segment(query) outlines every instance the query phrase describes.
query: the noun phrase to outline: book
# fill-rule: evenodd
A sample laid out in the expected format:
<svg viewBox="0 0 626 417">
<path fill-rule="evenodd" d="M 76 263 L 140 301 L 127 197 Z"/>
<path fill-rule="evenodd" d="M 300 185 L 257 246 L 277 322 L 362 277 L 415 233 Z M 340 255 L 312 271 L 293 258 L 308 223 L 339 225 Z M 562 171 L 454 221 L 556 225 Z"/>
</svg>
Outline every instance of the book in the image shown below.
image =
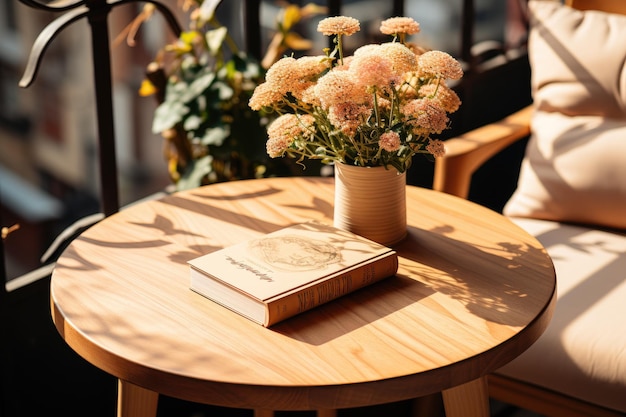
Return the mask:
<svg viewBox="0 0 626 417">
<path fill-rule="evenodd" d="M 189 261 L 192 290 L 257 323 L 267 327 L 359 289 L 396 274 L 398 267 L 398 256 L 394 250 L 357 235 L 317 221 L 311 221 L 290 226 L 268 234 L 203 255 Z"/>
</svg>

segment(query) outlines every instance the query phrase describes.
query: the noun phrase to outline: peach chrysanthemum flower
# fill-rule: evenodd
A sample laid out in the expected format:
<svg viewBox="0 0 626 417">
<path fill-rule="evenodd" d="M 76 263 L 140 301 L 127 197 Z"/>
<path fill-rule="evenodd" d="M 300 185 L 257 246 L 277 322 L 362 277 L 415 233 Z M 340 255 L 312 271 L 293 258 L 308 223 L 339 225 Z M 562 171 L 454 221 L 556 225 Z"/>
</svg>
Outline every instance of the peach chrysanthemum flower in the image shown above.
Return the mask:
<svg viewBox="0 0 626 417">
<path fill-rule="evenodd" d="M 380 55 L 370 54 L 362 54 L 352 60 L 349 71 L 353 74 L 354 78 L 358 84 L 368 87 L 377 86 L 375 87 L 384 88 L 392 84 L 398 84 L 400 80 L 398 76 L 393 73 L 391 63 L 386 59 Z"/>
<path fill-rule="evenodd" d="M 439 140 L 437 140 L 429 139 L 429 143 L 426 146 L 426 150 L 431 153 L 434 157 L 443 157 L 445 154 L 445 145 L 443 141 Z"/>
<path fill-rule="evenodd" d="M 447 53 L 440 51 L 429 51 L 419 56 L 419 69 L 420 73 L 428 77 L 439 77 L 447 79 L 458 80 L 463 76 L 463 71 L 459 62 Z"/>
<path fill-rule="evenodd" d="M 301 99 L 305 91 L 310 87 L 314 85 L 320 75 L 331 66 L 328 58 L 324 56 L 303 56 L 305 57 L 298 58 L 291 69 L 292 71 L 291 76 L 293 79 L 291 83 L 289 83 L 290 87 L 289 92 L 298 99 Z"/>
<path fill-rule="evenodd" d="M 307 140 L 313 136 L 314 117 L 310 115 L 304 115 L 300 116 L 292 114 L 286 114 L 279 117 L 270 124 L 267 130 L 268 136 L 268 140 L 266 144 L 266 149 L 269 156 L 275 158 L 283 155 L 286 150 L 290 147 L 293 142 L 299 138 Z"/>
<path fill-rule="evenodd" d="M 293 75 L 297 70 L 297 62 L 295 58 L 291 57 L 283 57 L 271 66 L 266 73 L 266 82 L 271 84 L 275 90 L 283 94 L 285 94 L 297 87 L 298 78 Z"/>
<path fill-rule="evenodd" d="M 327 36 L 338 35 L 342 35 L 349 36 L 359 31 L 360 29 L 360 24 L 358 20 L 351 17 L 341 16 L 337 16 L 335 17 L 328 17 L 322 20 L 318 24 L 317 31 Z"/>
<path fill-rule="evenodd" d="M 397 75 L 402 76 L 404 73 L 414 71 L 418 68 L 418 60 L 416 55 L 411 50 L 401 43 L 393 42 L 389 43 L 380 44 L 376 52 L 384 57 L 391 62 L 393 70 Z"/>
<path fill-rule="evenodd" d="M 378 50 L 380 46 L 379 44 L 368 44 L 360 47 L 355 50 L 353 55 L 354 57 L 355 58 L 360 56 L 365 55 L 375 54 Z"/>
<path fill-rule="evenodd" d="M 301 92 L 299 99 L 304 103 L 313 106 L 321 107 L 321 103 L 319 99 L 316 95 L 315 90 L 316 84 L 312 84 Z"/>
<path fill-rule="evenodd" d="M 412 129 L 415 134 L 423 135 L 427 135 L 431 133 L 441 133 L 448 125 L 449 119 L 446 113 L 436 100 L 426 98 L 412 100 L 402 107 L 402 113 L 408 118 L 406 122 Z"/>
<path fill-rule="evenodd" d="M 296 68 L 293 75 L 302 80 L 309 81 L 316 81 L 320 74 L 330 68 L 331 60 L 327 57 L 323 55 L 318 56 L 305 56 L 301 57 L 296 60 Z"/>
<path fill-rule="evenodd" d="M 350 71 L 332 71 L 320 78 L 315 88 L 315 94 L 320 101 L 322 108 L 327 109 L 331 106 L 344 102 L 353 102 L 361 104 L 367 103 L 371 100 L 364 87 L 356 83 Z"/>
<path fill-rule="evenodd" d="M 346 102 L 338 103 L 330 107 L 328 114 L 329 119 L 332 125 L 338 128 L 349 137 L 354 137 L 358 128 L 371 113 L 371 109 L 367 106 L 348 101 Z"/>
<path fill-rule="evenodd" d="M 399 134 L 393 131 L 389 131 L 382 134 L 379 139 L 379 144 L 380 148 L 388 152 L 393 152 L 397 151 L 400 147 L 401 142 Z"/>
<path fill-rule="evenodd" d="M 384 20 L 381 24 L 380 29 L 381 33 L 388 35 L 393 35 L 404 34 L 411 35 L 420 32 L 420 24 L 413 19 L 409 17 L 394 17 Z"/>
<path fill-rule="evenodd" d="M 275 90 L 273 86 L 269 83 L 265 82 L 258 85 L 255 89 L 252 96 L 249 101 L 249 107 L 254 110 L 257 111 L 261 110 L 264 107 L 268 107 L 273 105 L 281 101 L 283 97 L 281 93 Z"/>
<path fill-rule="evenodd" d="M 461 101 L 455 91 L 442 82 L 438 86 L 434 83 L 425 85 L 420 88 L 419 94 L 425 97 L 429 97 L 438 102 L 439 102 L 444 111 L 451 113 L 456 112 L 459 108 L 461 104 Z"/>
</svg>

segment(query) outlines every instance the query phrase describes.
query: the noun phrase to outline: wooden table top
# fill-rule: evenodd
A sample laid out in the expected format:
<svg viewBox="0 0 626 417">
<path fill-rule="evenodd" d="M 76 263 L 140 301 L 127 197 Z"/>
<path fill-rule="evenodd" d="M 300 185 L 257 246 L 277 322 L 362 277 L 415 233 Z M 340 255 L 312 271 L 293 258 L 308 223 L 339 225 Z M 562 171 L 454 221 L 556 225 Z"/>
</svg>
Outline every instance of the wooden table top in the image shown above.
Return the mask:
<svg viewBox="0 0 626 417">
<path fill-rule="evenodd" d="M 490 210 L 449 195 L 415 187 L 407 187 L 408 237 L 395 247 L 401 257 L 398 275 L 267 329 L 228 310 L 189 290 L 189 268 L 186 262 L 202 254 L 305 220 L 318 219 L 332 224 L 333 179 L 299 177 L 230 182 L 199 188 L 131 206 L 95 225 L 73 242 L 59 259 L 51 281 L 52 314 L 57 329 L 71 347 L 90 362 L 118 378 L 159 393 L 192 401 L 242 408 L 298 410 L 354 407 L 413 398 L 453 387 L 481 377 L 512 360 L 533 343 L 546 328 L 554 307 L 556 286 L 553 264 L 540 243 L 506 218 Z"/>
</svg>

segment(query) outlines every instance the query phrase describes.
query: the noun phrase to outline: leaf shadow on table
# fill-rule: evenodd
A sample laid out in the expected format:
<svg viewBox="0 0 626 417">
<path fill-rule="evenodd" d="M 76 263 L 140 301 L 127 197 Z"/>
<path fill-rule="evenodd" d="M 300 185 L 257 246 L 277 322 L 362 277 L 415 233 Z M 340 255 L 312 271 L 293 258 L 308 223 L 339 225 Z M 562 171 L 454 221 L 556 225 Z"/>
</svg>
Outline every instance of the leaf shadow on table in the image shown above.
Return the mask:
<svg viewBox="0 0 626 417">
<path fill-rule="evenodd" d="M 544 292 L 549 292 L 552 284 L 548 282 L 535 282 L 553 274 L 552 264 L 542 249 L 525 243 L 504 241 L 485 244 L 474 244 L 452 238 L 454 228 L 443 225 L 429 230 L 409 226 L 407 237 L 393 248 L 400 254 L 400 268 L 397 275 L 273 326 L 272 330 L 307 343 L 321 344 L 342 336 L 361 327 L 395 313 L 414 303 L 418 303 L 435 294 L 442 295 L 484 321 L 509 326 L 525 326 L 542 311 L 549 298 L 534 300 L 531 291 L 538 283 Z"/>
<path fill-rule="evenodd" d="M 234 195 L 219 195 L 204 193 L 190 193 L 196 197 L 208 200 L 221 201 L 238 201 L 244 199 L 253 199 L 262 197 L 266 197 L 277 194 L 283 192 L 283 190 L 276 188 L 272 186 L 268 186 L 268 187 L 260 191 L 232 194 Z"/>
<path fill-rule="evenodd" d="M 246 228 L 263 233 L 269 233 L 287 226 L 287 224 L 277 223 L 261 219 L 255 216 L 242 214 L 237 208 L 237 203 L 247 199 L 255 199 L 259 197 L 272 195 L 283 191 L 272 187 L 253 193 L 240 193 L 229 196 L 209 195 L 198 193 L 193 193 L 194 198 L 201 198 L 203 202 L 179 195 L 170 195 L 152 203 L 173 206 L 228 223 L 232 225 Z M 151 220 L 141 221 L 128 221 L 128 227 L 155 231 L 149 240 L 139 241 L 119 241 L 114 234 L 105 239 L 92 237 L 88 232 L 77 239 L 96 246 L 134 250 L 143 250 L 165 246 L 172 244 L 171 236 L 180 235 L 187 235 L 193 237 L 209 237 L 216 231 L 210 230 L 190 230 L 179 227 L 170 219 L 160 214 L 156 214 Z M 169 255 L 170 261 L 181 264 L 186 264 L 192 258 L 221 249 L 222 245 L 199 244 L 186 246 L 184 250 L 175 251 Z M 310 201 L 284 207 L 289 209 L 312 213 L 311 218 L 328 217 L 332 210 L 332 205 L 321 199 L 314 197 Z M 101 267 L 77 254 L 67 250 L 66 256 L 74 259 L 74 264 L 68 267 L 73 269 L 96 270 Z M 218 204 L 211 204 L 214 200 Z"/>
<path fill-rule="evenodd" d="M 253 214 L 244 214 L 240 208 L 240 203 L 246 200 L 253 200 L 284 192 L 284 190 L 269 187 L 260 191 L 252 193 L 241 193 L 225 196 L 200 193 L 192 193 L 192 197 L 203 200 L 201 201 L 190 199 L 180 195 L 172 195 L 160 200 L 160 203 L 171 205 L 206 216 L 212 217 L 236 226 L 248 227 L 266 234 L 287 226 L 283 223 L 276 223 L 260 218 Z M 310 214 L 310 218 L 324 218 L 331 222 L 332 205 L 320 198 L 312 197 L 311 201 L 296 205 L 280 204 L 287 210 L 295 210 Z"/>
<path fill-rule="evenodd" d="M 238 204 L 249 199 L 255 200 L 260 197 L 273 195 L 285 191 L 272 187 L 268 187 L 258 192 L 250 193 L 240 193 L 226 196 L 197 193 L 192 194 L 194 198 L 201 199 L 202 201 L 186 198 L 180 195 L 169 196 L 159 201 L 159 203 L 175 206 L 205 216 L 217 219 L 221 222 L 226 222 L 231 225 L 247 228 L 262 233 L 269 233 L 299 222 L 283 223 L 278 223 L 262 219 L 254 215 L 247 215 L 238 210 Z M 302 221 L 309 219 L 318 219 L 327 223 L 332 223 L 332 205 L 326 201 L 317 197 L 312 197 L 310 201 L 304 201 L 299 204 L 281 204 L 285 209 L 299 211 L 303 214 Z M 173 262 L 184 263 L 193 258 L 223 248 L 223 246 L 207 245 L 188 246 L 188 251 L 174 253 L 170 258 Z M 156 218 L 154 222 L 148 223 L 142 226 L 152 227 L 167 235 L 176 233 L 197 234 L 175 229 L 172 225 L 168 225 Z M 217 232 L 214 230 L 206 230 L 201 233 L 208 237 Z"/>
<path fill-rule="evenodd" d="M 279 226 L 261 219 L 246 215 L 234 209 L 229 209 L 229 204 L 210 204 L 209 201 L 218 198 L 200 194 L 195 197 L 207 200 L 204 202 L 190 199 L 175 195 L 167 197 L 160 201 L 163 204 L 171 205 L 205 216 L 212 217 L 236 226 L 249 227 L 254 226 L 265 232 L 266 231 L 278 229 Z M 225 201 L 238 202 L 245 198 L 255 198 L 253 194 L 248 195 L 250 196 L 237 198 L 237 196 L 233 196 L 227 200 L 215 200 L 224 202 Z"/>
<path fill-rule="evenodd" d="M 152 222 L 129 222 L 130 224 L 138 226 L 155 230 L 159 232 L 160 235 L 169 236 L 177 234 L 185 234 L 193 236 L 202 236 L 202 234 L 196 232 L 192 232 L 184 229 L 180 229 L 176 227 L 172 220 L 160 214 L 156 214 Z"/>
<path fill-rule="evenodd" d="M 429 230 L 410 227 L 408 237 L 396 247 L 401 256 L 412 263 L 416 274 L 415 278 L 432 289 L 462 303 L 468 311 L 489 322 L 511 326 L 525 326 L 529 324 L 529 315 L 533 311 L 538 315 L 550 298 L 534 297 L 538 292 L 543 294 L 550 293 L 554 283 L 545 278 L 554 275 L 553 265 L 546 253 L 539 247 L 534 247 L 525 243 L 501 241 L 484 244 L 474 244 L 451 238 L 454 228 L 443 225 Z"/>
<path fill-rule="evenodd" d="M 334 207 L 330 202 L 313 195 L 310 201 L 300 201 L 299 204 L 290 204 L 284 203 L 280 205 L 288 210 L 298 210 L 311 213 L 313 217 L 317 218 L 324 217 L 330 222 L 332 222 L 332 215 Z M 255 199 L 285 192 L 285 190 L 279 189 L 273 187 L 269 187 L 259 192 L 238 194 L 230 196 L 220 196 L 205 194 L 194 194 L 195 197 L 201 198 L 207 201 L 229 201 L 236 202 L 247 199 Z M 240 213 L 236 211 L 230 211 L 239 217 Z M 282 225 L 276 225 L 276 228 L 285 227 Z M 258 221 L 258 218 L 253 217 L 253 220 Z"/>
</svg>

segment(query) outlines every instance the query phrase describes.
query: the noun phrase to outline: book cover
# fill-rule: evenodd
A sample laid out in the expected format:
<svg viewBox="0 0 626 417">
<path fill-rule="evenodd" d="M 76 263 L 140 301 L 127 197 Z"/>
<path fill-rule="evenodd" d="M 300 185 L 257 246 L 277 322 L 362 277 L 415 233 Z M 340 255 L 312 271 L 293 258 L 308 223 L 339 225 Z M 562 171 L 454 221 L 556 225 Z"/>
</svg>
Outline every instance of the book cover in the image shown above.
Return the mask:
<svg viewBox="0 0 626 417">
<path fill-rule="evenodd" d="M 291 226 L 263 236 L 204 255 L 189 261 L 191 276 L 190 289 L 266 327 L 385 278 L 392 276 L 397 272 L 398 262 L 396 251 L 355 234 L 318 222 L 312 221 Z"/>
</svg>

